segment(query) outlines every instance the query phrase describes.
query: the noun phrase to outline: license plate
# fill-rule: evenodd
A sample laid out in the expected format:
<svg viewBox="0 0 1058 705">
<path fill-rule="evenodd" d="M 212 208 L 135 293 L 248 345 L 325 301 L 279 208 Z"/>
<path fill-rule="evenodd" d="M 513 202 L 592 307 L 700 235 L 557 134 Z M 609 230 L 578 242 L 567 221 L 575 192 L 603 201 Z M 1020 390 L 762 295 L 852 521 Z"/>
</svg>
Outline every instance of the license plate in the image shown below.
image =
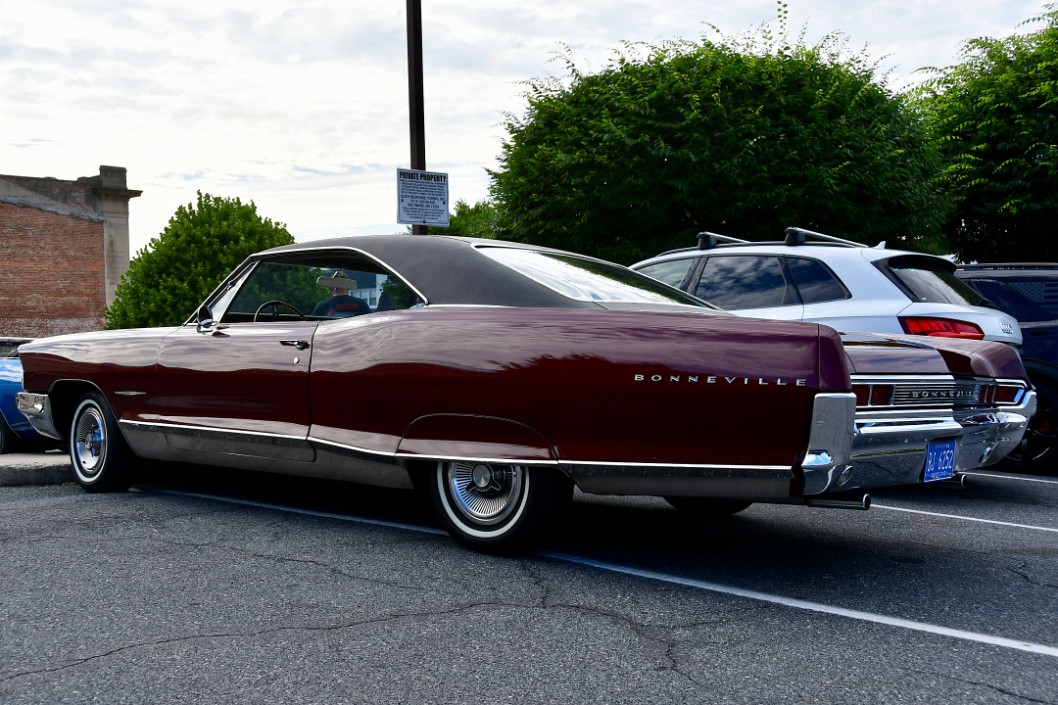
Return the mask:
<svg viewBox="0 0 1058 705">
<path fill-rule="evenodd" d="M 923 478 L 923 482 L 928 482 L 953 478 L 954 473 L 956 445 L 955 440 L 947 440 L 927 443 L 927 454 Z"/>
</svg>

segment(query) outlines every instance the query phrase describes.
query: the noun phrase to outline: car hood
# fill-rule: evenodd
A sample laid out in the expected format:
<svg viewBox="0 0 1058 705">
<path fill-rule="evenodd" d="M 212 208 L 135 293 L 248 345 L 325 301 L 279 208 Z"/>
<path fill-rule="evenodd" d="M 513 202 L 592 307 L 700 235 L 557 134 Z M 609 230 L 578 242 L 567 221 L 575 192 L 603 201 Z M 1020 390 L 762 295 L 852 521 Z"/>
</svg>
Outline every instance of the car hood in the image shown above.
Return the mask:
<svg viewBox="0 0 1058 705">
<path fill-rule="evenodd" d="M 946 374 L 996 378 L 1027 380 L 1025 369 L 1015 348 L 1002 343 L 972 340 L 916 336 L 856 333 L 847 333 L 841 335 L 851 374 Z"/>
</svg>

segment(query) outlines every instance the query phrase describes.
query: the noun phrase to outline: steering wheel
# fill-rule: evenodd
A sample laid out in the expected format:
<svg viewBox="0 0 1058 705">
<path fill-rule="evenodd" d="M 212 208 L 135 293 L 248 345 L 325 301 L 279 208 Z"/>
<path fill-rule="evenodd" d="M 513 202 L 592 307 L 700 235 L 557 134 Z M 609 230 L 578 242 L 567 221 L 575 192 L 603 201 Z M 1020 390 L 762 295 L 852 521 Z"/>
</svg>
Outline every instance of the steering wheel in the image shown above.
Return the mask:
<svg viewBox="0 0 1058 705">
<path fill-rule="evenodd" d="M 279 308 L 285 308 L 297 315 L 300 320 L 306 320 L 305 316 L 301 311 L 291 304 L 280 300 L 269 300 L 261 304 L 256 310 L 252 321 L 257 322 L 262 311 L 267 307 L 271 306 L 271 313 L 273 320 L 279 320 Z"/>
</svg>

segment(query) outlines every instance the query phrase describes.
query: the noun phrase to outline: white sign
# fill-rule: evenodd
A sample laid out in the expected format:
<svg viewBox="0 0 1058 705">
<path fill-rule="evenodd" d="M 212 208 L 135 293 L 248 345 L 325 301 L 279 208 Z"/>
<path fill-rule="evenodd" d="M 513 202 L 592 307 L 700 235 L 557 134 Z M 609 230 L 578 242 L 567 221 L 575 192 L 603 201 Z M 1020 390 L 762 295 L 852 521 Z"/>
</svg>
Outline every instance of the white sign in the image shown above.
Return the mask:
<svg viewBox="0 0 1058 705">
<path fill-rule="evenodd" d="M 405 169 L 398 169 L 398 222 L 407 224 L 441 226 L 449 226 L 449 201 L 448 174 L 444 173 Z"/>
</svg>

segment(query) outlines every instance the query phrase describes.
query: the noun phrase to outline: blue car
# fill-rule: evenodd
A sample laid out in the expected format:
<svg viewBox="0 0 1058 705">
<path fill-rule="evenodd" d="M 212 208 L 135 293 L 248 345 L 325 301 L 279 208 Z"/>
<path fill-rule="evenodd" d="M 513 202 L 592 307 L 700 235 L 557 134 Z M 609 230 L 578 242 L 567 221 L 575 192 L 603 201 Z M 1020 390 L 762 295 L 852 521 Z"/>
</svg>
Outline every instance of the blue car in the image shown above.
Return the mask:
<svg viewBox="0 0 1058 705">
<path fill-rule="evenodd" d="M 38 449 L 51 445 L 33 429 L 27 419 L 16 409 L 16 394 L 22 390 L 22 368 L 18 353 L 18 346 L 30 340 L 25 338 L 0 338 L 0 454 L 31 449 Z"/>
</svg>

